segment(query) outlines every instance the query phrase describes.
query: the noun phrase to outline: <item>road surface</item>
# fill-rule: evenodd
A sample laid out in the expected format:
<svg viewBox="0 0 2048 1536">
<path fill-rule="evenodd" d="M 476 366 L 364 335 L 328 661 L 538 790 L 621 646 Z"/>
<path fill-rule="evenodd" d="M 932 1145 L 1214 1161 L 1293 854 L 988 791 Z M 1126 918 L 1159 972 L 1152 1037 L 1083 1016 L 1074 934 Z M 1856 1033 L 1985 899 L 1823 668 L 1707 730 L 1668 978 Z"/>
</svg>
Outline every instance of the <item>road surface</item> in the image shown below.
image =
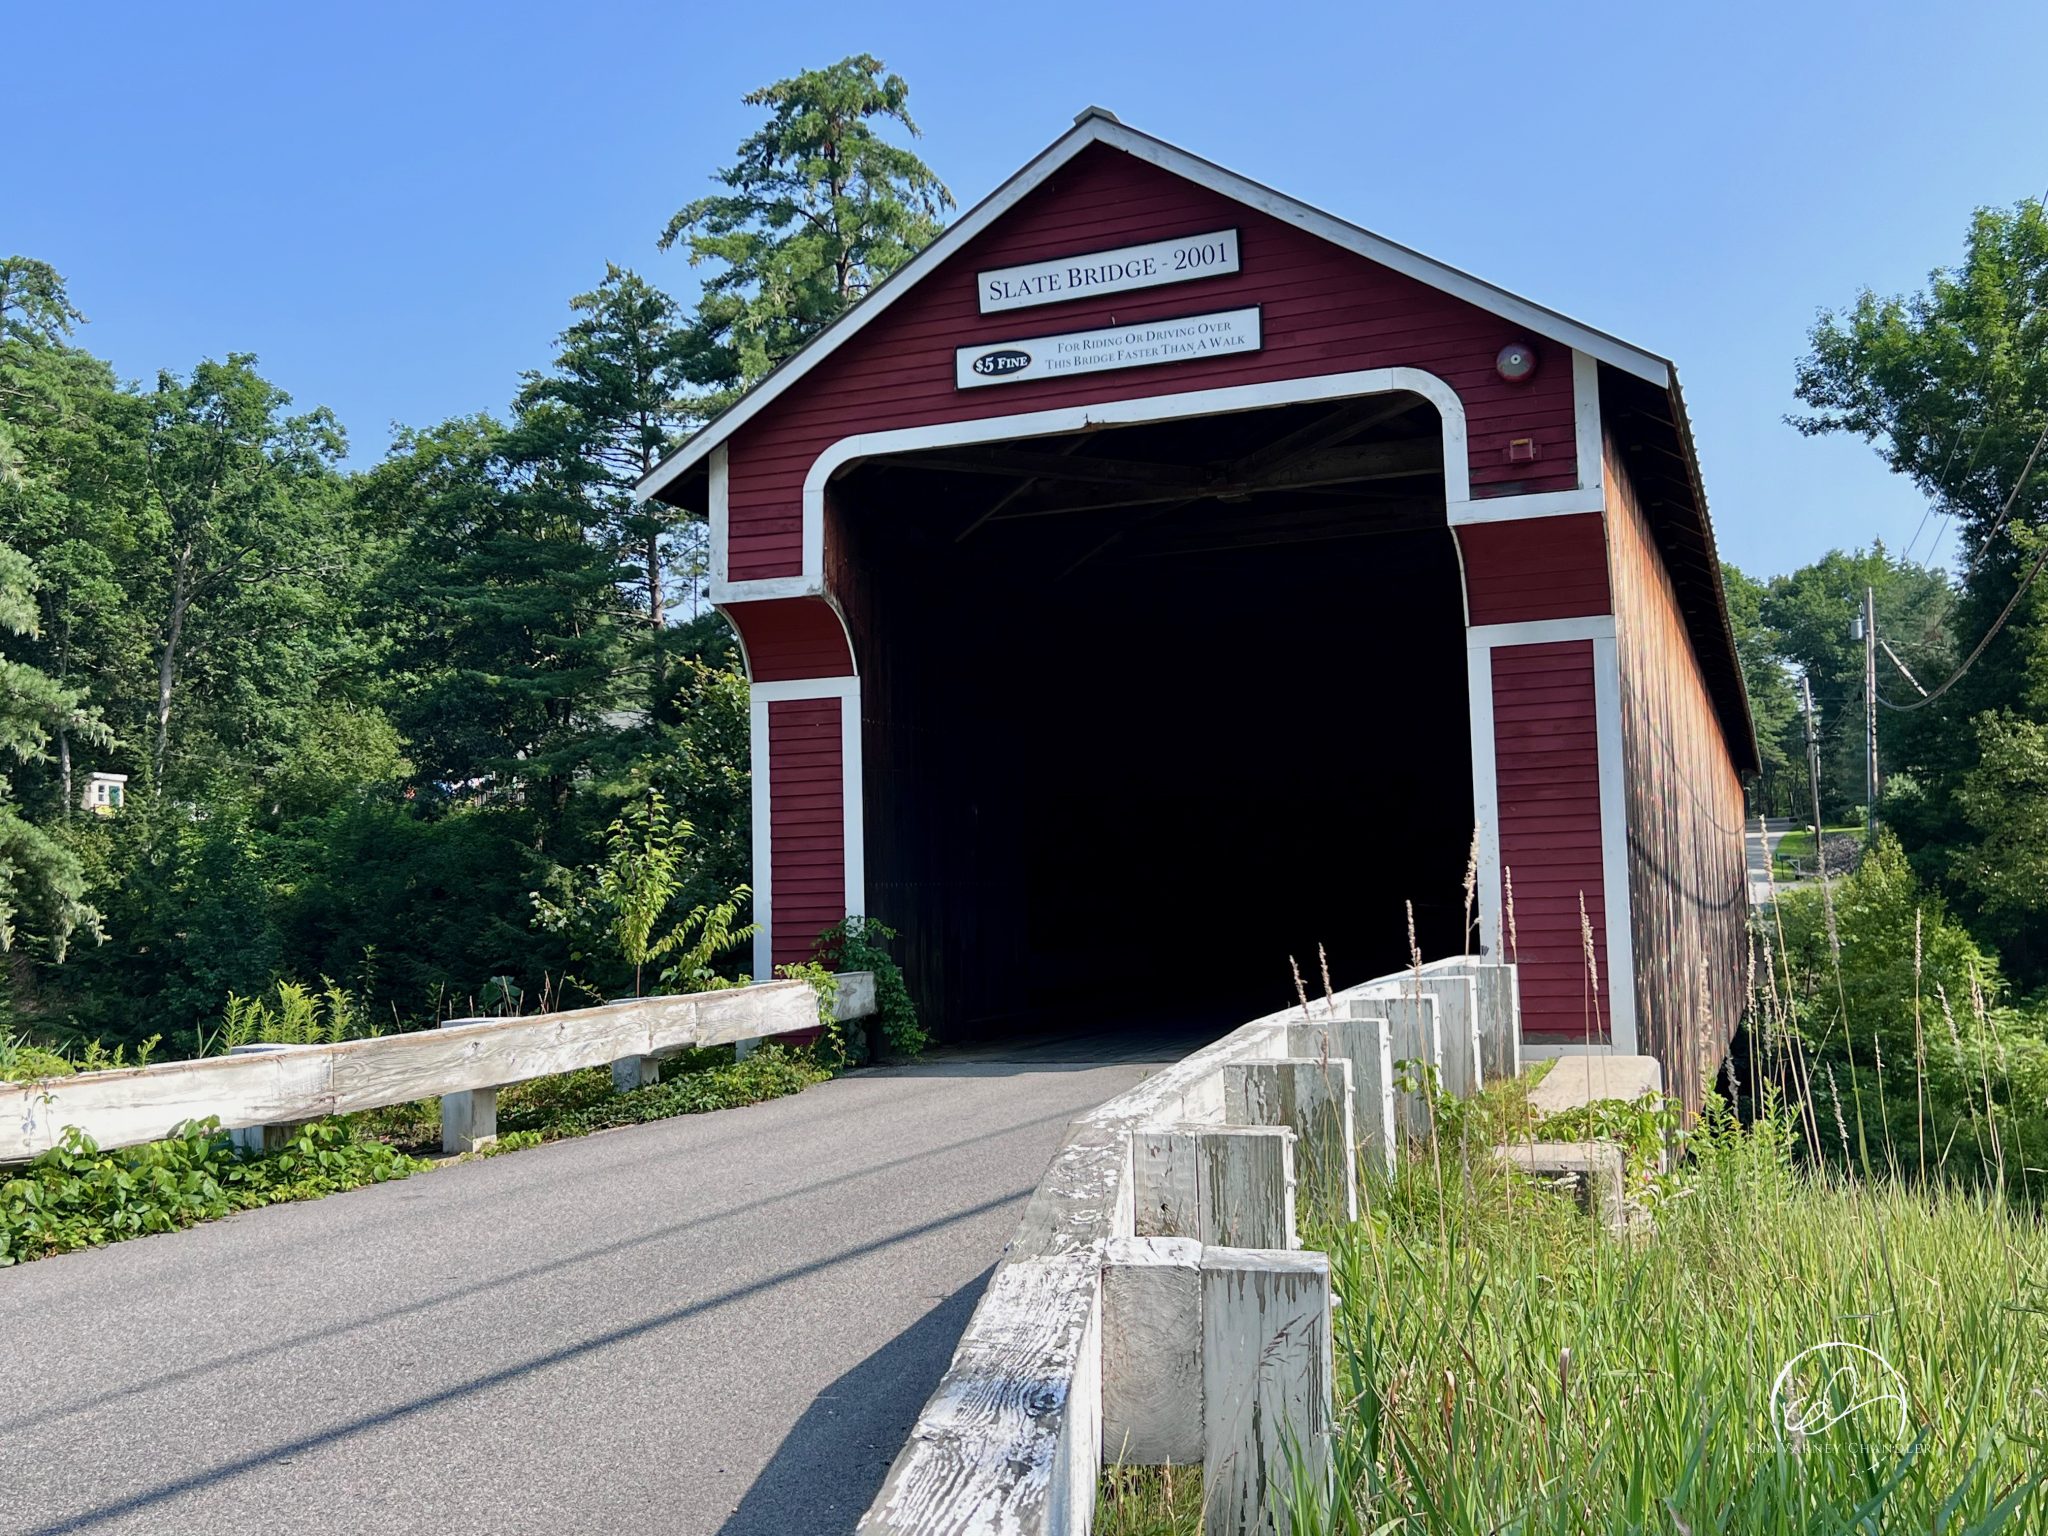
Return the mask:
<svg viewBox="0 0 2048 1536">
<path fill-rule="evenodd" d="M 1191 1045 L 1024 1051 L 856 1073 L 768 1105 L 676 1119 L 434 1171 L 409 1180 L 0 1271 L 0 1330 L 12 1386 L 0 1408 L 0 1528 L 11 1533 L 543 1533 L 654 1530 L 681 1535 L 850 1531 L 941 1371 L 1029 1192 L 1071 1117 L 1137 1082 L 1148 1069 L 1117 1056 L 1170 1060 Z"/>
<path fill-rule="evenodd" d="M 1762 831 L 1751 829 L 1745 832 L 1749 902 L 1753 909 L 1769 904 L 1773 893 L 1772 862 L 1778 845 L 1796 825 L 1791 819 L 1771 818 L 1764 821 Z M 1788 887 L 1791 882 L 1776 882 L 1780 888 Z"/>
</svg>

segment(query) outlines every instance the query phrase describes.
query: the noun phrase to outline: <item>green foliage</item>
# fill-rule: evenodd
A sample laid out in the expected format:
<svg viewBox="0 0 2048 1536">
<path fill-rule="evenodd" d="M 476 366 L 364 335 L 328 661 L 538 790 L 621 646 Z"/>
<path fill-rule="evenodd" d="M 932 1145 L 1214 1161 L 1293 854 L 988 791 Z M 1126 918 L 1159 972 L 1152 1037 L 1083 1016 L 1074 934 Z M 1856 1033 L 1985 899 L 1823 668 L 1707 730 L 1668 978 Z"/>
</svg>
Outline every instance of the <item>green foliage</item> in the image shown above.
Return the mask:
<svg viewBox="0 0 2048 1536">
<path fill-rule="evenodd" d="M 259 1157 L 241 1158 L 212 1119 L 188 1123 L 166 1140 L 102 1153 L 89 1138 L 72 1129 L 58 1145 L 0 1184 L 0 1266 L 215 1219 L 237 1210 L 324 1195 L 405 1176 L 426 1166 L 379 1142 L 358 1140 L 347 1124 L 329 1119 L 300 1127 L 282 1149 Z"/>
<path fill-rule="evenodd" d="M 664 1064 L 664 1081 L 623 1093 L 611 1092 L 609 1073 L 595 1074 L 588 1090 L 566 1089 L 560 1097 L 519 1116 L 518 1128 L 536 1131 L 547 1141 L 600 1130 L 752 1104 L 787 1095 L 828 1079 L 832 1073 L 808 1052 L 769 1043 L 742 1060 L 734 1060 L 729 1048 L 701 1052 Z M 509 1124 L 501 1103 L 500 1125 Z M 597 1090 L 595 1076 L 603 1077 L 602 1091 Z"/>
<path fill-rule="evenodd" d="M 563 879 L 568 891 L 562 901 L 533 892 L 536 923 L 546 931 L 572 935 L 571 960 L 606 959 L 606 951 L 630 969 L 634 995 L 643 995 L 645 967 L 657 961 L 669 961 L 660 973 L 662 984 L 676 991 L 700 990 L 726 984 L 714 968 L 716 961 L 756 935 L 758 926 L 738 924 L 739 905 L 751 894 L 743 884 L 728 898 L 670 917 L 683 884 L 687 846 L 695 831 L 688 821 L 672 811 L 659 789 L 649 789 L 622 810 L 604 834 L 602 858 L 588 875 Z"/>
<path fill-rule="evenodd" d="M 1763 616 L 1769 588 L 1724 561 L 1722 573 L 1735 641 L 1750 705 L 1761 761 L 1761 776 L 1753 797 L 1759 811 L 1771 815 L 1797 815 L 1806 782 L 1805 759 L 1800 746 L 1800 707 L 1786 661 L 1783 640 Z"/>
<path fill-rule="evenodd" d="M 845 1029 L 837 1017 L 839 986 L 837 975 L 826 965 L 817 961 L 778 965 L 774 972 L 779 979 L 804 981 L 812 987 L 816 995 L 821 1035 L 817 1049 L 821 1058 L 836 1064 L 845 1062 L 848 1055 Z"/>
<path fill-rule="evenodd" d="M 660 246 L 686 245 L 692 266 L 714 263 L 692 324 L 686 369 L 705 394 L 700 408 L 711 412 L 729 403 L 934 238 L 953 197 L 916 154 L 885 139 L 879 130 L 893 123 L 915 138 L 919 131 L 907 111 L 908 86 L 871 55 L 857 54 L 751 92 L 744 103 L 769 109 L 769 121 L 740 146 L 736 163 L 718 174 L 725 191 L 690 202 L 669 221 Z"/>
<path fill-rule="evenodd" d="M 375 1034 L 357 998 L 324 976 L 322 990 L 316 993 L 304 985 L 280 979 L 273 988 L 274 1001 L 263 997 L 245 998 L 230 992 L 220 1030 L 203 1044 L 200 1054 L 225 1054 L 238 1047 L 256 1043 L 285 1044 L 334 1044 Z"/>
<path fill-rule="evenodd" d="M 921 1053 L 932 1041 L 923 1027 L 899 966 L 884 945 L 897 936 L 893 928 L 857 914 L 829 927 L 819 937 L 816 948 L 818 961 L 830 972 L 870 971 L 875 975 L 877 1003 L 875 1024 L 882 1038 L 896 1053 L 911 1056 Z"/>
<path fill-rule="evenodd" d="M 1782 1028 L 1803 1042 L 1821 1154 L 1862 1170 L 1865 1162 L 1922 1176 L 1979 1176 L 2036 1201 L 2048 1193 L 2037 1171 L 2048 1146 L 2048 1009 L 2010 1005 L 1999 963 L 1917 880 L 1896 838 L 1882 833 L 1855 873 L 1830 886 L 1782 894 L 1767 937 L 1775 942 L 1770 975 L 1761 976 L 1765 1037 Z"/>
<path fill-rule="evenodd" d="M 96 938 L 100 935 L 100 913 L 86 901 L 84 870 L 76 853 L 65 841 L 21 815 L 19 787 L 11 774 L 0 780 L 0 951 L 13 948 L 19 921 L 26 918 L 60 961 L 74 931 L 81 928 Z M 108 734 L 85 702 L 85 690 L 64 684 L 28 663 L 0 657 L 0 756 L 9 766 L 47 761 L 51 742 L 62 735 L 79 742 L 104 742 Z M 0 635 L 34 636 L 39 624 L 35 593 L 39 579 L 27 557 L 0 543 Z"/>
<path fill-rule="evenodd" d="M 2032 817 L 2039 794 L 2027 772 L 2028 728 L 2048 726 L 2048 581 L 2026 582 L 2048 538 L 2048 463 L 2029 465 L 2048 420 L 2048 217 L 2039 201 L 2026 200 L 2009 209 L 1977 210 L 1958 266 L 1933 271 L 1924 290 L 1902 298 L 1863 293 L 1849 309 L 1821 317 L 1798 373 L 1798 393 L 1812 411 L 1795 424 L 1808 433 L 1845 433 L 1865 440 L 1957 523 L 1960 578 L 1953 601 L 1940 615 L 1940 662 L 1987 642 L 1980 658 L 1935 702 L 1884 722 L 1886 765 L 1897 778 L 1884 808 L 1923 877 L 1939 880 L 1966 917 L 1998 941 L 2017 980 L 2031 988 L 2048 982 L 2048 883 L 1998 879 L 2003 859 Z M 1882 662 L 1884 695 L 1912 703 L 1917 695 Z M 1932 689 L 1952 675 L 1953 665 L 1937 665 L 1920 681 Z M 2000 789 L 2017 797 L 2013 815 L 1997 803 Z M 1981 717 L 2001 710 L 2009 718 L 1989 727 Z M 1899 643 L 1882 612 L 1879 629 Z"/>
<path fill-rule="evenodd" d="M 27 1036 L 0 1033 L 0 1082 L 17 1082 L 70 1075 L 76 1070 L 67 1056 L 32 1043 Z"/>
</svg>

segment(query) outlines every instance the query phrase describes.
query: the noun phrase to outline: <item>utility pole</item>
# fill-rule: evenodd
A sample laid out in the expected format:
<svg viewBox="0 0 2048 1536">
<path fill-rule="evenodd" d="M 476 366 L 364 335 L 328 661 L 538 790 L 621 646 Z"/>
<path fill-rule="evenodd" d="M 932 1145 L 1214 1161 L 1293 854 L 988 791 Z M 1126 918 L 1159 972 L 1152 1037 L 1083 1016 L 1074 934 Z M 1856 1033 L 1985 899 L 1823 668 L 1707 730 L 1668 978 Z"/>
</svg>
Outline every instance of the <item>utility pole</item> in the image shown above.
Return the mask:
<svg viewBox="0 0 2048 1536">
<path fill-rule="evenodd" d="M 1866 754 L 1866 847 L 1875 841 L 1878 801 L 1880 792 L 1878 762 L 1877 725 L 1878 716 L 1876 656 L 1878 640 L 1875 619 L 1874 588 L 1866 586 L 1861 624 L 1865 653 Z"/>
<path fill-rule="evenodd" d="M 1818 736 L 1809 677 L 1802 671 L 1801 688 L 1814 827 L 1817 867 L 1825 868 L 1817 863 L 1822 857 L 1822 842 L 1823 821 L 1821 811 Z"/>
</svg>

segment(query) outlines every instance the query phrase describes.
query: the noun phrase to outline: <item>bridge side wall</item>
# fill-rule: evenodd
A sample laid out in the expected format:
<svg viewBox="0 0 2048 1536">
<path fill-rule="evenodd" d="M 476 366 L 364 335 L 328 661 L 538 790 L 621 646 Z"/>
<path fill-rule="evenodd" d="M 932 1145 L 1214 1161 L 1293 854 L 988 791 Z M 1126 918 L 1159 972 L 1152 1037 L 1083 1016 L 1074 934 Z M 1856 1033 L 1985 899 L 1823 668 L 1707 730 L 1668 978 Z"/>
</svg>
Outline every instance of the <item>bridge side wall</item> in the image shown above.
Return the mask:
<svg viewBox="0 0 2048 1536">
<path fill-rule="evenodd" d="M 1641 1049 L 1665 1063 L 1667 1089 L 1696 1111 L 1706 1084 L 1700 1078 L 1721 1059 L 1738 1022 L 1742 999 L 1747 906 L 1742 791 L 1674 587 L 1627 475 L 1609 443 L 1607 450 L 1608 544 L 1616 601 L 1627 794 L 1628 852 Z"/>
</svg>

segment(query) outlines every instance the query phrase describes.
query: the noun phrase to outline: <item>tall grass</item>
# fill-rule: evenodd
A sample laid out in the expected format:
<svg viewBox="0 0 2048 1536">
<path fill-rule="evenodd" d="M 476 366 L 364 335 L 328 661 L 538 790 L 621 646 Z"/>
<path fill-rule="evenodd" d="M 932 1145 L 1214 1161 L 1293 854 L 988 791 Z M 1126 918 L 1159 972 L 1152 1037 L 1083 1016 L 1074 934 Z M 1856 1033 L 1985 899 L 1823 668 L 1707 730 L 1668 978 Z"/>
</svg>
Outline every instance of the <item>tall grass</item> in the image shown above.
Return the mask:
<svg viewBox="0 0 2048 1536">
<path fill-rule="evenodd" d="M 1536 1199 L 1482 1162 L 1455 1162 L 1440 1186 L 1420 1169 L 1404 1173 L 1369 1221 L 1325 1234 L 1342 1303 L 1336 1327 L 1341 1430 L 1335 1450 L 1339 1495 L 1329 1508 L 1297 1511 L 1296 1531 L 1589 1536 L 1640 1532 L 2031 1531 L 2048 1518 L 2039 1484 L 2048 1446 L 2048 1239 L 1995 1195 L 1882 1180 L 1859 1184 L 1794 1171 L 1792 1127 L 1771 1117 L 1748 1133 L 1712 1123 L 1693 1139 L 1688 1167 L 1659 1201 L 1655 1236 L 1629 1243 L 1606 1237 L 1565 1203 Z M 1772 1387 L 1801 1353 L 1837 1341 L 1873 1351 L 1897 1371 L 1906 1403 L 1903 1436 L 1890 1406 L 1878 1404 L 1814 1435 L 1788 1434 Z M 1889 1387 L 1881 1367 L 1865 1367 L 1864 1388 Z"/>
<path fill-rule="evenodd" d="M 1376 1187 L 1366 1220 L 1304 1234 L 1332 1257 L 1338 1416 L 1333 1497 L 1294 1495 L 1291 1535 L 1578 1536 L 2034 1532 L 2048 1527 L 2048 1236 L 1996 1193 L 1883 1178 L 1861 1183 L 1795 1166 L 1796 1130 L 1788 1117 L 1769 1114 L 1747 1132 L 1716 1114 L 1693 1132 L 1681 1170 L 1655 1182 L 1655 1232 L 1623 1239 L 1468 1149 L 1477 1142 L 1447 1127 L 1452 1156 L 1410 1159 L 1393 1182 Z M 1170 1488 L 1123 1470 L 1107 1480 L 1099 1529 L 1122 1536 L 1199 1530 L 1197 1475 L 1184 1471 Z M 1806 1357 L 1774 1404 L 1781 1373 L 1816 1346 L 1840 1343 L 1872 1351 L 1893 1370 L 1838 1352 Z M 1880 1399 L 1828 1426 L 1826 1403 L 1854 1390 Z M 1828 1370 L 1849 1359 L 1863 1368 L 1856 1381 Z"/>
</svg>

